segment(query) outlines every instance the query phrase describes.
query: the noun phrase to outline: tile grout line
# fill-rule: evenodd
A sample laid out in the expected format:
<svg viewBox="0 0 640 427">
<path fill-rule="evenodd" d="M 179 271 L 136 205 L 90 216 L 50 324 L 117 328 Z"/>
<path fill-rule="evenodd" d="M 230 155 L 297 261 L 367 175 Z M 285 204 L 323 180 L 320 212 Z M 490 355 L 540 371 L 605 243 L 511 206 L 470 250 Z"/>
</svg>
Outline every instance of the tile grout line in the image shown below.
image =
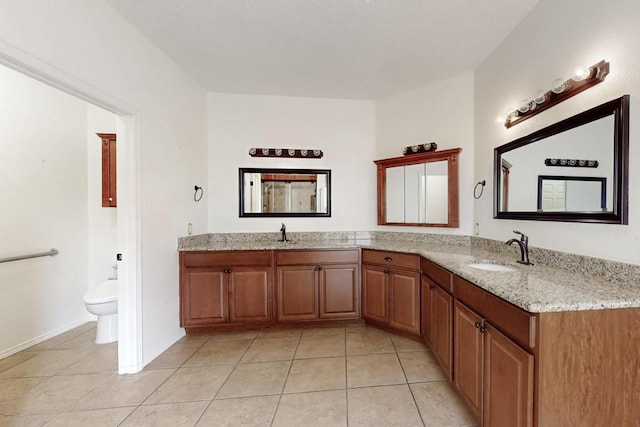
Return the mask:
<svg viewBox="0 0 640 427">
<path fill-rule="evenodd" d="M 275 419 L 286 385 L 289 376 L 291 371 L 292 365 L 299 347 L 303 332 L 302 331 L 298 337 L 298 341 L 296 345 L 296 349 L 294 350 L 287 374 L 283 383 L 282 388 L 280 393 L 271 419 L 270 426 L 273 426 Z"/>
</svg>

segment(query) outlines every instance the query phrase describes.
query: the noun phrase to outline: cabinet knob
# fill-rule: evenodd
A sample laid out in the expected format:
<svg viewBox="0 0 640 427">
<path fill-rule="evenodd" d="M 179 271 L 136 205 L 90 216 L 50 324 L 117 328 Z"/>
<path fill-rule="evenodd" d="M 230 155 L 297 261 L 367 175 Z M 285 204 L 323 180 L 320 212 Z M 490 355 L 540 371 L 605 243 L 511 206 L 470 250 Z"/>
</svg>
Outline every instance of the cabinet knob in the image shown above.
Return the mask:
<svg viewBox="0 0 640 427">
<path fill-rule="evenodd" d="M 323 267 L 321 266 L 316 266 L 315 269 L 315 271 L 322 271 L 323 269 Z"/>
<path fill-rule="evenodd" d="M 481 333 L 485 333 L 487 329 L 485 326 L 480 326 L 479 328 Z"/>
<path fill-rule="evenodd" d="M 228 274 L 232 272 L 232 270 L 227 268 L 226 267 L 223 271 L 223 272 Z"/>
<path fill-rule="evenodd" d="M 393 272 L 390 270 L 385 270 L 384 273 L 388 275 L 389 275 Z"/>
<path fill-rule="evenodd" d="M 481 328 L 481 323 L 477 321 L 475 323 L 475 327 L 477 328 Z"/>
<path fill-rule="evenodd" d="M 435 286 L 431 285 L 429 285 L 429 289 L 430 291 L 434 291 L 435 290 Z"/>
<path fill-rule="evenodd" d="M 113 201 L 113 198 L 111 197 L 110 196 L 108 200 L 110 201 Z"/>
<path fill-rule="evenodd" d="M 386 259 L 384 260 L 389 262 L 393 261 L 392 257 L 387 256 L 388 257 L 383 258 Z"/>
</svg>

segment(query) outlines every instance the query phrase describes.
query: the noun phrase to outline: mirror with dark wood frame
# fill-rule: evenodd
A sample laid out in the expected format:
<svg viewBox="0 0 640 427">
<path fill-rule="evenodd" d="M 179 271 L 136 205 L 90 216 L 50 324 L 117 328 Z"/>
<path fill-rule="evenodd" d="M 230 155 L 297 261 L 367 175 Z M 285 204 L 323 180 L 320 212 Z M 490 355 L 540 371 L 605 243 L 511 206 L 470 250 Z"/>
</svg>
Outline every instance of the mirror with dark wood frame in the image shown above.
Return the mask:
<svg viewBox="0 0 640 427">
<path fill-rule="evenodd" d="M 454 228 L 459 226 L 458 202 L 458 158 L 461 148 L 413 154 L 405 156 L 374 161 L 377 166 L 378 225 L 420 226 L 425 227 L 447 227 Z"/>
<path fill-rule="evenodd" d="M 629 96 L 625 95 L 494 149 L 494 218 L 624 224 L 628 222 L 628 172 Z"/>
<path fill-rule="evenodd" d="M 239 168 L 239 217 L 331 217 L 331 170 L 303 169 L 287 169 Z"/>
</svg>

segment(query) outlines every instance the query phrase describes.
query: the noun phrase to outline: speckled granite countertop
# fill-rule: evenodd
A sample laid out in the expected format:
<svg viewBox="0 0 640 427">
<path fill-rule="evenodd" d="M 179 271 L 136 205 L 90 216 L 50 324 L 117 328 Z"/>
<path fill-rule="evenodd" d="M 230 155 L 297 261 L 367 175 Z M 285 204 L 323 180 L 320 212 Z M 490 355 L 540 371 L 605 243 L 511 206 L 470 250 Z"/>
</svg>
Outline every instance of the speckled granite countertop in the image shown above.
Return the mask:
<svg viewBox="0 0 640 427">
<path fill-rule="evenodd" d="M 499 297 L 529 312 L 547 312 L 606 309 L 611 308 L 640 307 L 640 285 L 634 281 L 612 280 L 604 276 L 597 276 L 578 273 L 539 264 L 531 266 L 526 266 L 516 263 L 516 255 L 508 258 L 503 254 L 468 245 L 373 239 L 333 239 L 331 240 L 301 240 L 290 243 L 280 243 L 272 241 L 248 241 L 206 242 L 179 247 L 180 251 L 191 251 L 319 249 L 359 248 L 414 253 L 424 257 Z M 515 271 L 501 272 L 480 270 L 468 266 L 469 264 L 484 260 L 511 266 Z"/>
</svg>

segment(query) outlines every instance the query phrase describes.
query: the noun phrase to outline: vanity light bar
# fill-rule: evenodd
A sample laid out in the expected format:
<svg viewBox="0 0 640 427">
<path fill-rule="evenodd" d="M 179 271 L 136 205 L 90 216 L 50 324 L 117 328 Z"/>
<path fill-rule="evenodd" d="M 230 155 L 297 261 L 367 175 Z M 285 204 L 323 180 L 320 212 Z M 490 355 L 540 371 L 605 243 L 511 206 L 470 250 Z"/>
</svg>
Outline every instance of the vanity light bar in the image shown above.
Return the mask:
<svg viewBox="0 0 640 427">
<path fill-rule="evenodd" d="M 596 168 L 599 166 L 599 162 L 596 160 L 571 159 L 570 159 L 547 158 L 545 161 L 545 165 L 548 166 L 571 167 L 581 167 Z"/>
<path fill-rule="evenodd" d="M 609 63 L 603 60 L 586 69 L 577 71 L 571 78 L 563 82 L 560 78 L 552 83 L 553 88 L 545 92 L 540 91 L 536 94 L 534 99 L 529 101 L 525 100 L 521 101 L 516 109 L 511 109 L 507 111 L 504 126 L 509 128 L 585 90 L 602 82 L 609 73 Z"/>
<path fill-rule="evenodd" d="M 280 148 L 251 148 L 248 154 L 252 157 L 271 157 L 294 158 L 314 158 L 318 159 L 323 157 L 323 153 L 322 150 L 312 149 L 302 149 Z"/>
<path fill-rule="evenodd" d="M 437 143 L 433 142 L 405 147 L 403 150 L 403 155 L 409 155 L 428 152 L 437 151 Z"/>
</svg>

